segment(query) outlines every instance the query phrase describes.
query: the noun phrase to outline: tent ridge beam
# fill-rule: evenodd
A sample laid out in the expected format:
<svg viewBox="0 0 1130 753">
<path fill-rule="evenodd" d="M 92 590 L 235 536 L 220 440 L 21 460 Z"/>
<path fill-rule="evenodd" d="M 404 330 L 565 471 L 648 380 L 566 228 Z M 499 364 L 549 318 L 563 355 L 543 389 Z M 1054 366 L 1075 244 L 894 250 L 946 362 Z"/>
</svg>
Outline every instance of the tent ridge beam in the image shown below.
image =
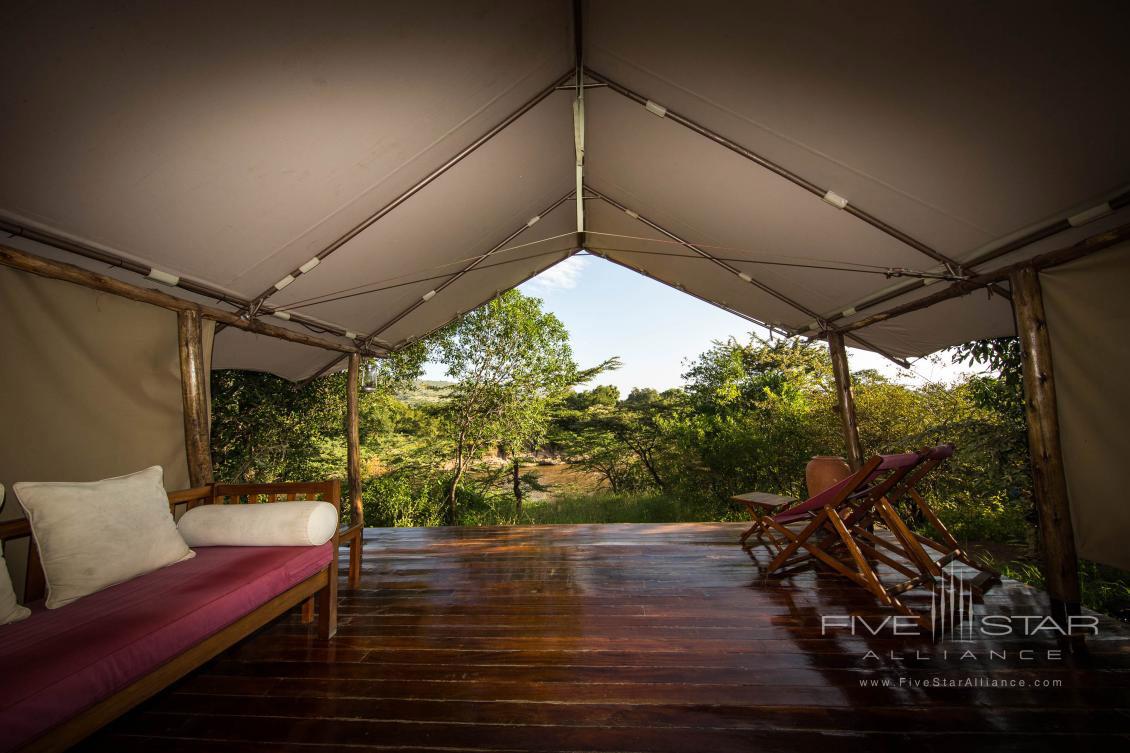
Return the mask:
<svg viewBox="0 0 1130 753">
<path fill-rule="evenodd" d="M 343 353 L 359 353 L 375 357 L 385 356 L 383 352 L 296 331 L 260 321 L 243 319 L 238 314 L 213 306 L 193 302 L 156 290 L 140 287 L 124 281 L 66 263 L 43 258 L 14 248 L 0 245 L 0 264 L 43 277 L 67 282 L 177 312 L 190 311 L 221 324 L 295 343 Z"/>
<path fill-rule="evenodd" d="M 1050 252 L 954 283 L 937 293 L 871 315 L 839 327 L 840 332 L 851 332 L 901 316 L 952 299 L 964 296 L 989 285 L 1009 279 L 1012 272 L 1023 268 L 1044 269 L 1073 261 L 1130 239 L 1130 224 L 1125 224 L 1116 228 L 1091 236 L 1072 245 Z"/>
<path fill-rule="evenodd" d="M 294 269 L 281 281 L 263 291 L 250 302 L 247 309 L 253 316 L 257 315 L 264 301 L 283 288 L 277 286 L 285 280 L 284 287 L 314 267 L 354 238 L 373 225 L 476 151 L 556 91 L 558 86 L 571 79 L 576 74 L 573 69 L 557 78 L 486 132 L 407 189 L 339 237 L 302 265 Z"/>
<path fill-rule="evenodd" d="M 664 117 L 732 151 L 798 186 L 870 225 L 878 230 L 944 265 L 953 272 L 959 273 L 964 269 L 960 263 L 866 211 L 851 204 L 828 189 L 823 188 L 769 159 L 693 120 L 670 109 L 662 108 Z M 592 78 L 638 104 L 645 106 L 654 105 L 647 97 L 587 67 L 584 71 Z"/>
<path fill-rule="evenodd" d="M 584 33 L 583 0 L 573 0 L 572 15 L 575 65 L 575 97 L 573 105 L 573 122 L 575 161 L 575 183 L 576 233 L 583 234 L 585 230 L 585 212 L 583 187 L 584 179 L 585 149 L 585 134 L 584 65 L 583 61 L 584 47 Z"/>
</svg>

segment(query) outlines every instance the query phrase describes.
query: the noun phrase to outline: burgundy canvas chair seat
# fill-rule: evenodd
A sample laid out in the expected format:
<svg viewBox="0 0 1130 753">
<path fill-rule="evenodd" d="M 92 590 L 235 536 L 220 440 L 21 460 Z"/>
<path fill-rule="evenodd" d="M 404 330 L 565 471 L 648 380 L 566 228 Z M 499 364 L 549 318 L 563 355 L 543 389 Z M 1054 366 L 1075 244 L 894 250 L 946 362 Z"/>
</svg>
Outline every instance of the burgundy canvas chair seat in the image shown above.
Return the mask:
<svg viewBox="0 0 1130 753">
<path fill-rule="evenodd" d="M 40 604 L 34 604 L 32 617 L 0 629 L 0 751 L 12 750 L 115 693 L 280 594 L 325 568 L 334 554 L 333 541 L 317 547 L 200 547 L 194 558 L 117 585 L 56 610 L 47 610 Z"/>
<path fill-rule="evenodd" d="M 895 536 L 918 544 L 893 513 L 889 497 L 896 499 L 905 492 L 907 480 L 932 457 L 930 451 L 872 457 L 847 478 L 784 512 L 760 517 L 752 529 L 774 554 L 765 574 L 780 575 L 813 558 L 876 595 L 883 604 L 894 607 L 904 614 L 914 615 L 897 597 L 897 593 L 883 585 L 868 555 L 909 577 L 915 585 L 932 576 L 914 569 L 918 563 L 904 564 L 876 551 L 871 545 L 857 541 L 856 532 L 867 528 L 876 517 L 890 526 Z M 799 532 L 789 528 L 789 523 L 807 522 Z"/>
<path fill-rule="evenodd" d="M 775 514 L 761 516 L 755 520 L 753 526 L 742 535 L 743 545 L 750 536 L 758 536 L 774 550 L 779 551 L 783 544 L 772 532 L 779 526 L 783 526 L 799 521 L 813 518 L 830 503 L 838 505 L 851 502 L 864 497 L 877 480 L 891 473 L 916 465 L 921 459 L 920 453 L 902 453 L 882 456 L 877 464 L 872 460 L 862 469 L 804 501 Z"/>
<path fill-rule="evenodd" d="M 916 453 L 871 457 L 859 471 L 821 493 L 783 513 L 762 518 L 755 524 L 774 555 L 766 574 L 781 574 L 799 563 L 815 559 L 869 591 L 883 603 L 925 625 L 929 618 L 908 608 L 899 596 L 920 586 L 934 592 L 953 590 L 956 582 L 978 594 L 999 579 L 999 575 L 967 555 L 916 489 L 923 479 L 954 454 L 954 445 L 945 444 Z M 942 542 L 934 541 L 911 528 L 900 516 L 896 504 L 905 498 L 916 504 L 924 520 L 938 532 Z M 956 560 L 978 571 L 974 579 L 961 577 L 945 567 Z M 880 565 L 906 578 L 890 586 L 884 583 Z M 786 526 L 803 520 L 807 523 L 799 532 Z M 875 531 L 875 525 L 885 526 L 886 536 Z"/>
<path fill-rule="evenodd" d="M 905 569 L 900 570 L 912 578 L 895 588 L 903 589 L 922 584 L 938 585 L 934 579 L 942 579 L 948 589 L 961 580 L 961 587 L 979 597 L 1000 580 L 1000 574 L 965 549 L 950 532 L 918 490 L 920 483 L 955 453 L 954 444 L 945 443 L 926 451 L 922 461 L 907 477 L 901 486 L 899 496 L 906 499 L 905 505 L 913 503 L 921 520 L 932 528 L 937 536 L 936 540 L 912 529 L 900 520 L 894 506 L 886 501 L 878 512 L 882 522 L 896 535 L 892 539 L 876 536 L 865 517 L 853 516 L 845 521 L 864 553 L 901 569 L 883 555 L 892 553 L 902 561 L 912 563 L 918 570 L 917 577 Z M 955 562 L 960 563 L 975 573 L 972 578 L 952 570 L 946 571 L 947 565 Z"/>
</svg>

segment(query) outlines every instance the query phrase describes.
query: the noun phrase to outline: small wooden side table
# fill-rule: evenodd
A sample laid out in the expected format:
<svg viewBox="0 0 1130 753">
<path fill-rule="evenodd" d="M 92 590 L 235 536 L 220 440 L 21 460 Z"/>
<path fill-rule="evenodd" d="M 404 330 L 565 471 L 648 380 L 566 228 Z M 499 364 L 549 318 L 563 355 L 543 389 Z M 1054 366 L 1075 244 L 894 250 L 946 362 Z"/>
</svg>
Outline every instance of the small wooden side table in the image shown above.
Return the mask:
<svg viewBox="0 0 1130 753">
<path fill-rule="evenodd" d="M 772 515 L 798 502 L 797 498 L 761 492 L 749 492 L 731 497 L 731 501 L 747 507 L 754 522 L 752 526 L 743 533 L 740 538 L 741 545 L 745 546 L 747 539 L 761 529 L 760 517 L 764 515 Z"/>
</svg>

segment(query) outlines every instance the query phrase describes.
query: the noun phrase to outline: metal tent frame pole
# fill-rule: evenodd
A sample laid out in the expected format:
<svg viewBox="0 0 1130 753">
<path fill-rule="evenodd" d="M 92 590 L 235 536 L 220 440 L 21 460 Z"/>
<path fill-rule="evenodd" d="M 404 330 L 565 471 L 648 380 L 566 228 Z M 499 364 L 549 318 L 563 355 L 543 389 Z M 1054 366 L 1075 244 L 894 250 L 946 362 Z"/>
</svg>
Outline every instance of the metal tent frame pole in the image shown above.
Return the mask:
<svg viewBox="0 0 1130 753">
<path fill-rule="evenodd" d="M 1011 240 L 985 250 L 975 255 L 965 262 L 967 271 L 1037 242 L 1097 219 L 1105 214 L 1092 214 L 1093 209 L 1071 218 L 1065 218 L 1048 223 Z M 932 280 L 925 279 L 919 281 L 902 284 L 866 297 L 843 311 L 827 317 L 828 321 L 834 322 L 858 312 L 873 308 L 931 284 Z M 1104 203 L 1111 213 L 1130 206 L 1130 190 L 1117 195 Z M 993 285 L 994 292 L 1002 294 L 1003 288 Z M 1100 204 L 1096 209 L 1102 210 L 1104 205 Z"/>
<path fill-rule="evenodd" d="M 548 264 L 537 268 L 505 290 L 516 288 L 557 264 L 562 262 L 584 250 L 580 247 L 561 251 L 561 258 L 555 259 Z M 461 311 L 457 313 L 440 324 L 423 333 L 407 338 L 397 345 L 397 349 L 406 347 L 435 333 L 452 323 L 466 313 Z M 475 306 L 475 308 L 485 305 L 499 297 L 504 290 L 496 290 L 494 294 Z"/>
<path fill-rule="evenodd" d="M 632 89 L 590 69 L 585 70 L 589 77 L 653 112 L 673 121 L 761 166 L 912 248 L 939 262 L 952 272 L 966 274 L 973 268 L 1035 242 L 1101 217 L 1104 211 L 1112 212 L 1130 205 L 1130 191 L 1125 191 L 1099 206 L 1075 216 L 1050 222 L 1000 246 L 985 251 L 964 262 L 960 262 L 944 254 L 844 199 L 765 157 L 681 114 L 658 105 Z M 861 310 L 870 308 L 922 287 L 929 280 L 907 284 L 865 299 L 854 305 L 820 319 L 832 323 Z M 994 284 L 993 290 L 1007 299 L 1010 295 L 1008 290 Z"/>
<path fill-rule="evenodd" d="M 687 289 L 681 285 L 669 282 L 656 277 L 643 269 L 637 268 L 626 262 L 608 256 L 606 251 L 598 246 L 586 249 L 589 253 L 610 263 L 616 265 L 647 278 L 667 287 L 671 288 L 705 303 L 718 308 L 751 323 L 771 329 L 771 325 L 761 321 L 752 316 L 736 310 L 727 305 L 704 297 Z"/>
<path fill-rule="evenodd" d="M 943 264 L 953 272 L 959 272 L 963 269 L 960 263 L 864 210 L 853 205 L 830 190 L 821 187 L 765 157 L 689 118 L 655 103 L 643 95 L 597 72 L 586 69 L 589 76 L 625 97 L 666 118 L 730 150 L 785 179 L 923 254 Z"/>
<path fill-rule="evenodd" d="M 572 78 L 574 74 L 572 70 L 556 79 L 489 130 L 402 193 L 381 207 L 320 251 L 313 257 L 254 298 L 247 308 L 253 316 L 257 314 L 264 302 L 273 295 L 287 286 L 300 276 L 311 271 L 326 258 L 454 167 L 539 104 L 556 90 L 558 86 Z"/>
<path fill-rule="evenodd" d="M 1009 279 L 1011 272 L 1029 266 L 1040 269 L 1056 266 L 1091 254 L 1130 239 L 1130 224 L 1125 224 L 1111 230 L 1089 237 L 1070 246 L 1047 253 L 957 282 L 931 295 L 871 315 L 839 327 L 840 332 L 851 332 L 938 304 L 942 302 L 967 295 L 992 283 Z"/>
<path fill-rule="evenodd" d="M 390 350 L 394 352 L 431 335 L 447 326 L 467 312 L 460 311 L 440 324 L 425 332 L 410 338 L 406 339 Z M 578 248 L 562 252 L 562 257 L 543 267 L 538 268 L 509 288 L 517 287 L 532 278 L 549 268 L 582 250 Z M 339 357 L 310 376 L 303 379 L 300 383 L 305 384 L 327 373 L 339 363 L 343 357 Z M 484 305 L 497 298 L 500 292 L 495 293 L 477 305 L 476 307 Z"/>
<path fill-rule="evenodd" d="M 125 270 L 170 287 L 174 287 L 224 303 L 244 311 L 250 305 L 249 301 L 209 283 L 177 276 L 102 249 L 41 230 L 30 228 L 4 220 L 0 220 L 0 230 L 16 237 L 21 237 L 63 251 Z M 295 313 L 280 311 L 284 315 L 279 317 L 318 331 L 352 339 L 356 336 L 343 326 Z M 264 310 L 269 314 L 278 313 L 274 307 L 269 307 Z M 219 326 L 232 326 L 229 322 Z"/>
<path fill-rule="evenodd" d="M 495 254 L 520 235 L 564 203 L 573 195 L 571 191 L 552 203 L 532 218 L 524 225 L 515 230 L 489 250 L 478 257 L 447 279 L 426 294 L 426 298 L 422 297 L 411 304 L 398 314 L 375 329 L 363 338 L 365 343 L 371 343 L 383 333 L 410 314 L 436 295 L 442 292 L 448 287 L 476 268 L 484 261 Z"/>
<path fill-rule="evenodd" d="M 678 243 L 699 256 L 710 261 L 728 272 L 803 313 L 815 319 L 820 319 L 819 314 L 784 294 L 761 282 L 729 263 L 719 259 L 692 243 L 682 238 L 650 219 L 631 210 L 621 203 L 609 197 L 605 194 L 591 187 L 586 185 L 585 189 L 601 200 L 670 239 Z"/>
<path fill-rule="evenodd" d="M 649 227 L 730 273 L 819 322 L 825 322 L 821 316 L 801 303 L 752 277 L 731 264 L 715 257 L 708 252 L 693 244 L 648 218 L 629 209 L 624 205 L 586 184 L 585 189 L 596 197 Z M 882 355 L 903 368 L 910 368 L 907 361 L 889 353 L 858 336 L 852 334 L 851 338 L 866 348 Z"/>
<path fill-rule="evenodd" d="M 570 191 L 550 204 L 538 214 L 516 229 L 485 252 L 404 309 L 399 313 L 370 332 L 361 339 L 362 347 L 369 347 L 382 334 L 397 323 L 405 318 L 495 254 L 550 213 L 565 203 L 574 193 Z M 309 381 L 326 373 L 337 365 L 342 360 L 339 356 L 303 381 Z M 400 349 L 389 347 L 390 351 Z"/>
</svg>

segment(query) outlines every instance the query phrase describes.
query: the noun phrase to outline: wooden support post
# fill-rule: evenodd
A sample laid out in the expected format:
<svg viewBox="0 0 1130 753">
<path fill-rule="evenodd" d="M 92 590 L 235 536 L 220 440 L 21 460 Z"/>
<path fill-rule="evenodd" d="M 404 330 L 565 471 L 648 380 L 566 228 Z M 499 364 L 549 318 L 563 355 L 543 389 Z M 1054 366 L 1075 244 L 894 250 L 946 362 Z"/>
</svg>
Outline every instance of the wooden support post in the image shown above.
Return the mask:
<svg viewBox="0 0 1130 753">
<path fill-rule="evenodd" d="M 351 512 L 351 525 L 363 523 L 363 512 L 361 478 L 361 466 L 359 440 L 359 407 L 358 405 L 361 355 L 354 353 L 349 356 L 347 390 L 347 446 L 349 491 Z"/>
<path fill-rule="evenodd" d="M 334 553 L 328 566 L 327 581 L 326 585 L 314 594 L 317 610 L 317 633 L 320 640 L 327 641 L 333 638 L 337 631 L 338 589 L 338 540 L 336 536 L 332 539 Z M 305 617 L 305 607 L 302 615 Z"/>
<path fill-rule="evenodd" d="M 178 337 L 186 452 L 190 483 L 191 487 L 200 487 L 213 483 L 213 472 L 210 449 L 210 427 L 207 396 L 206 392 L 208 375 L 204 368 L 201 316 L 199 311 L 183 310 L 178 312 Z"/>
<path fill-rule="evenodd" d="M 1038 273 L 1034 267 L 1028 266 L 1013 271 L 1010 276 L 1017 333 L 1021 344 L 1025 406 L 1035 502 L 1039 520 L 1046 585 L 1054 618 L 1065 628 L 1067 616 L 1080 614 L 1080 593 L 1078 563 L 1059 434 L 1057 401 L 1050 341 Z"/>
<path fill-rule="evenodd" d="M 843 334 L 830 330 L 827 334 L 837 392 L 837 410 L 840 416 L 847 454 L 847 459 L 852 471 L 858 470 L 863 465 L 863 455 L 858 432 L 856 414 L 850 374 Z"/>
</svg>

